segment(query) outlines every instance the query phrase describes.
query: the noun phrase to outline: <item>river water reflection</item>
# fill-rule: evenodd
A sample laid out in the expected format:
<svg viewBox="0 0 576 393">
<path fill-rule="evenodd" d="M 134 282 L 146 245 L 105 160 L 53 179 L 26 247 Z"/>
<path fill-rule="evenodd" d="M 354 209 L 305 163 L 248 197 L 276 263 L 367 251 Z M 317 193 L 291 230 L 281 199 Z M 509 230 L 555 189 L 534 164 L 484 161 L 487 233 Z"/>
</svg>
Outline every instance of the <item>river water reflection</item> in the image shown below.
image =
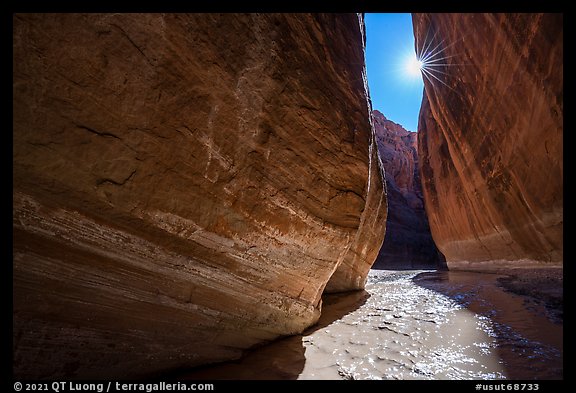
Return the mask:
<svg viewBox="0 0 576 393">
<path fill-rule="evenodd" d="M 545 316 L 543 310 L 527 307 L 522 297 L 502 290 L 497 284 L 498 275 L 466 272 L 406 271 L 385 271 L 371 270 L 365 291 L 325 297 L 321 321 L 302 335 L 286 338 L 252 351 L 241 361 L 201 368 L 184 375 L 185 379 L 412 379 L 562 379 L 562 325 L 552 323 Z"/>
</svg>

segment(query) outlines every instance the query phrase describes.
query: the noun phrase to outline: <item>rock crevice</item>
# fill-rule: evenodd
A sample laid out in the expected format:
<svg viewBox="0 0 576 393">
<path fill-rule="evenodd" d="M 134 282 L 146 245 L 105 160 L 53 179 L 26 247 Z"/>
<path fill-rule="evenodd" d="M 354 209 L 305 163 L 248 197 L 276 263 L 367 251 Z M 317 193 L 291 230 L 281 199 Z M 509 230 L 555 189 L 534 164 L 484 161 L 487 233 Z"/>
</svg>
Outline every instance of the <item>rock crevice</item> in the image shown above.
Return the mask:
<svg viewBox="0 0 576 393">
<path fill-rule="evenodd" d="M 418 162 L 417 145 L 417 133 L 405 130 L 401 125 L 389 120 L 379 110 L 373 110 L 374 125 L 379 152 L 385 170 L 387 194 L 389 210 L 386 226 L 386 235 L 374 267 L 380 269 L 445 268 L 445 260 L 443 256 L 438 250 L 432 238 L 424 206 Z"/>
</svg>

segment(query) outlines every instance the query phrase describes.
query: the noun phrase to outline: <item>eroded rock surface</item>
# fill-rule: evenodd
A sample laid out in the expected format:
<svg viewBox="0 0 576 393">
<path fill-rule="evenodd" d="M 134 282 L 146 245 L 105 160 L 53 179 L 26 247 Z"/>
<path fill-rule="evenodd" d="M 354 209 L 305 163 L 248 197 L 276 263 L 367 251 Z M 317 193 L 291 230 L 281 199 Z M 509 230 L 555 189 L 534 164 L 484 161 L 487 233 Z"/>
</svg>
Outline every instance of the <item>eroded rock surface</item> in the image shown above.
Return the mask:
<svg viewBox="0 0 576 393">
<path fill-rule="evenodd" d="M 173 368 L 186 367 L 239 357 L 243 349 L 278 336 L 300 332 L 319 318 L 321 297 L 327 282 L 334 291 L 362 287 L 383 240 L 386 210 L 382 168 L 377 158 L 365 83 L 363 21 L 358 15 L 112 14 L 18 14 L 14 16 L 13 60 L 14 126 L 13 132 L 14 374 L 20 378 L 138 377 Z"/>
<path fill-rule="evenodd" d="M 417 133 L 405 130 L 402 126 L 388 119 L 379 110 L 373 110 L 374 127 L 380 156 L 385 170 L 389 211 L 386 224 L 386 237 L 373 268 L 380 269 L 429 268 L 444 267 L 445 261 L 443 256 L 436 247 L 432 238 L 424 206 L 418 163 L 417 146 Z"/>
<path fill-rule="evenodd" d="M 533 260 L 548 264 L 561 262 L 563 257 L 563 19 L 561 14 L 413 14 L 416 47 L 434 49 L 440 53 L 432 70 L 438 79 L 431 78 L 425 82 L 425 94 L 419 118 L 419 154 L 425 202 L 432 233 L 438 248 L 445 254 L 449 268 L 491 265 L 494 260 Z"/>
</svg>

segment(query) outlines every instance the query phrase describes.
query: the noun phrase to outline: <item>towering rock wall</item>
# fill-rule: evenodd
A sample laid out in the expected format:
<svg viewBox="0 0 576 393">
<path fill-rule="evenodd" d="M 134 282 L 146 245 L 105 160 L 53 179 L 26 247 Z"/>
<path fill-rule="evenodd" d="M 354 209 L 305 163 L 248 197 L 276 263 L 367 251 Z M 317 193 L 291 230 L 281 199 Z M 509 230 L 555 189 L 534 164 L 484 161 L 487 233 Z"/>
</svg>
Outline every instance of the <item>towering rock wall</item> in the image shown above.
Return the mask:
<svg viewBox="0 0 576 393">
<path fill-rule="evenodd" d="M 445 261 L 443 256 L 436 247 L 432 238 L 424 205 L 418 164 L 417 145 L 417 133 L 405 130 L 402 126 L 387 119 L 381 112 L 373 110 L 373 119 L 379 153 L 385 170 L 387 187 L 388 213 L 386 225 L 386 235 L 374 267 L 383 269 L 422 268 L 436 268 L 445 266 Z"/>
<path fill-rule="evenodd" d="M 356 15 L 112 14 L 15 14 L 13 44 L 13 88 L 14 102 L 13 199 L 14 373 L 18 378 L 137 377 L 172 368 L 185 367 L 239 357 L 245 347 L 301 331 L 316 321 L 321 309 L 321 296 L 328 282 L 333 291 L 360 288 L 383 240 L 386 214 L 383 174 L 377 155 L 365 82 L 362 18 Z"/>
<path fill-rule="evenodd" d="M 531 260 L 547 263 L 561 262 L 563 258 L 563 17 L 557 14 L 414 14 L 413 19 L 417 47 L 433 49 L 439 53 L 428 69 L 436 76 L 425 81 L 425 93 L 419 119 L 419 153 L 425 202 L 432 233 L 437 245 L 446 257 L 449 267 L 489 266 L 491 260 Z"/>
</svg>

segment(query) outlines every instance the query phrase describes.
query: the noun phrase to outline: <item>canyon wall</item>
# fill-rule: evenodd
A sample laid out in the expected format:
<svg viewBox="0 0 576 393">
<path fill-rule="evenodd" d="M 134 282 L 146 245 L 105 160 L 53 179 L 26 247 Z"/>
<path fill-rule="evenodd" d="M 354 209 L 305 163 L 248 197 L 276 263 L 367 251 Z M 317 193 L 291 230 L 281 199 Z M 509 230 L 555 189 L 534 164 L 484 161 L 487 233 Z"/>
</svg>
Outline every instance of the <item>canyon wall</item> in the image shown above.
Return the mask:
<svg viewBox="0 0 576 393">
<path fill-rule="evenodd" d="M 561 14 L 413 14 L 413 21 L 417 51 L 434 52 L 426 69 L 433 74 L 425 79 L 425 95 L 420 112 L 418 146 L 425 204 L 434 240 L 446 257 L 449 268 L 489 267 L 493 261 L 516 261 L 517 266 L 529 261 L 538 264 L 559 264 L 563 259 L 563 18 Z"/>
<path fill-rule="evenodd" d="M 361 15 L 222 14 L 14 14 L 13 34 L 13 343 L 14 375 L 18 378 L 135 378 L 166 370 L 237 358 L 245 348 L 305 329 L 319 318 L 323 290 L 339 291 L 361 288 L 382 243 L 387 209 L 382 170 L 372 129 L 364 63 L 364 27 Z"/>
<path fill-rule="evenodd" d="M 405 130 L 401 125 L 389 120 L 379 110 L 373 110 L 373 121 L 379 153 L 385 170 L 388 206 L 388 213 L 385 239 L 376 261 L 373 267 L 377 269 L 392 269 L 441 268 L 445 267 L 445 261 L 443 256 L 438 250 L 432 238 L 424 205 L 418 164 L 417 143 L 417 133 Z"/>
</svg>

